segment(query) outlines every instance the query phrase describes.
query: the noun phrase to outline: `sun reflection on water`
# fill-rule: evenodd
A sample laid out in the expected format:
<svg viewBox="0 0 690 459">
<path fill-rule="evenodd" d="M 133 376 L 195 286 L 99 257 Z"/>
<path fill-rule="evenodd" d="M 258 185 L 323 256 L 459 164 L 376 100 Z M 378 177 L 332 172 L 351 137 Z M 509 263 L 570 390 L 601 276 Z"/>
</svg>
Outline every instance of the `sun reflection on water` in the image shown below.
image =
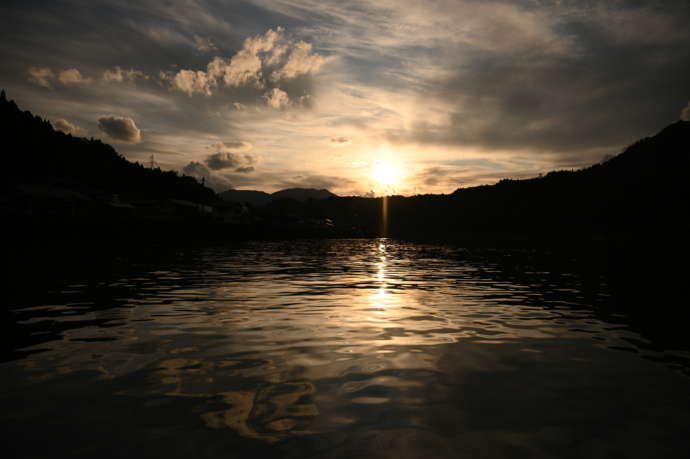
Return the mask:
<svg viewBox="0 0 690 459">
<path fill-rule="evenodd" d="M 122 308 L 86 309 L 81 302 L 36 307 L 26 319 L 28 326 L 50 320 L 53 327 L 63 326 L 60 339 L 42 343 L 36 352 L 17 362 L 15 371 L 37 387 L 43 384 L 52 392 L 51 379 L 75 376 L 74 385 L 88 393 L 90 385 L 118 382 L 118 396 L 156 405 L 168 401 L 182 408 L 164 412 L 190 417 L 207 431 L 230 430 L 240 436 L 271 444 L 287 439 L 343 432 L 364 432 L 393 425 L 433 432 L 437 417 L 444 417 L 454 426 L 465 421 L 455 406 L 474 407 L 461 390 L 449 396 L 459 382 L 472 383 L 465 375 L 482 372 L 482 382 L 506 381 L 506 371 L 520 379 L 519 368 L 563 369 L 562 392 L 570 391 L 572 375 L 580 374 L 585 361 L 589 372 L 594 364 L 606 376 L 610 366 L 624 361 L 599 352 L 600 347 L 628 345 L 632 333 L 609 328 L 584 309 L 577 309 L 577 288 L 566 312 L 548 303 L 548 298 L 527 286 L 501 279 L 487 265 L 483 274 L 467 262 L 440 257 L 436 252 L 384 238 L 371 240 L 260 244 L 239 250 L 204 253 L 197 262 L 177 269 L 157 270 L 144 277 L 116 281 L 140 293 L 124 299 Z M 466 392 L 480 395 L 483 386 L 477 385 Z M 639 359 L 629 366 L 637 372 Z M 99 319 L 105 326 L 93 326 Z"/>
</svg>

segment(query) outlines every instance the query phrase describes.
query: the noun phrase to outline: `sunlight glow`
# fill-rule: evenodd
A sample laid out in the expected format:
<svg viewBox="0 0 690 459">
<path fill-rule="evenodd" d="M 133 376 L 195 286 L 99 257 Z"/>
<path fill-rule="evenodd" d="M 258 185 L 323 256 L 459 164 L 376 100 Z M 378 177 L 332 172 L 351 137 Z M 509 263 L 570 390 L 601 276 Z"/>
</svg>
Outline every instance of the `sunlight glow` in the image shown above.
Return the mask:
<svg viewBox="0 0 690 459">
<path fill-rule="evenodd" d="M 371 177 L 380 184 L 390 186 L 396 184 L 399 180 L 401 176 L 400 169 L 395 165 L 389 162 L 379 160 L 375 160 L 372 165 Z"/>
</svg>

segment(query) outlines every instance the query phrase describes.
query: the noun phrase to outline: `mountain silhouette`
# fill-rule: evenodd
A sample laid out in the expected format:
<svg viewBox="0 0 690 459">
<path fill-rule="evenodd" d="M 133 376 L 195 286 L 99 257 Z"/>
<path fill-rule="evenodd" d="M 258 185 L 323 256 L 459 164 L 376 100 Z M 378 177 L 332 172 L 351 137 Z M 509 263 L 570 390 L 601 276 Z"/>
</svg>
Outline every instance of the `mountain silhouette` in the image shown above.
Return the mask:
<svg viewBox="0 0 690 459">
<path fill-rule="evenodd" d="M 0 99 L 0 132 L 7 152 L 3 174 L 6 178 L 9 191 L 20 194 L 26 199 L 38 199 L 57 195 L 78 197 L 85 201 L 116 195 L 123 200 L 168 199 L 186 200 L 202 204 L 211 204 L 218 199 L 213 191 L 198 183 L 193 177 L 179 176 L 176 172 L 147 168 L 140 164 L 130 162 L 115 151 L 111 146 L 93 138 L 89 139 L 74 136 L 55 130 L 48 121 L 19 109 L 14 101 L 9 101 L 3 90 Z"/>
<path fill-rule="evenodd" d="M 324 200 L 338 196 L 325 189 L 297 188 L 290 188 L 274 192 L 271 196 L 271 200 L 284 199 L 292 199 L 297 201 L 318 200 Z"/>
<path fill-rule="evenodd" d="M 20 219 L 41 231 L 48 219 L 54 226 L 99 222 L 105 228 L 120 220 L 125 234 L 143 221 L 166 221 L 183 216 L 189 220 L 188 226 L 165 224 L 165 233 L 183 238 L 191 225 L 203 233 L 201 213 L 216 223 L 220 237 L 234 238 L 241 232 L 252 237 L 336 237 L 381 236 L 442 241 L 481 246 L 547 244 L 561 246 L 593 242 L 620 245 L 654 241 L 685 241 L 690 230 L 688 204 L 690 200 L 690 121 L 677 121 L 652 137 L 639 140 L 613 158 L 580 170 L 554 171 L 543 176 L 522 180 L 502 180 L 496 184 L 459 189 L 449 195 L 392 196 L 387 198 L 339 197 L 325 189 L 291 188 L 270 194 L 252 190 L 229 190 L 218 195 L 192 178 L 132 163 L 100 140 L 80 138 L 54 130 L 49 122 L 19 109 L 13 101 L 8 101 L 3 91 L 0 101 L 0 133 L 6 144 L 5 169 L 6 192 L 0 210 L 5 217 Z M 247 209 L 236 202 L 254 204 Z"/>
<path fill-rule="evenodd" d="M 219 193 L 219 196 L 226 201 L 230 201 L 251 204 L 257 206 L 262 206 L 269 202 L 271 198 L 270 194 L 262 191 L 252 190 L 245 190 L 229 189 L 229 190 Z"/>
<path fill-rule="evenodd" d="M 220 198 L 229 201 L 248 203 L 257 206 L 263 206 L 274 200 L 287 199 L 303 202 L 311 199 L 316 200 L 322 200 L 337 197 L 335 194 L 325 189 L 299 188 L 290 188 L 277 191 L 271 194 L 262 191 L 252 190 L 240 190 L 232 189 L 219 193 Z"/>
<path fill-rule="evenodd" d="M 601 163 L 579 170 L 554 171 L 540 177 L 522 180 L 502 180 L 496 184 L 459 189 L 449 195 L 390 196 L 385 199 L 387 219 L 383 221 L 384 198 L 342 197 L 298 203 L 272 201 L 268 207 L 256 211 L 267 218 L 294 216 L 331 219 L 343 236 L 385 236 L 436 241 L 454 241 L 469 245 L 522 245 L 539 244 L 566 245 L 574 242 L 597 241 L 619 244 L 625 241 L 642 237 L 659 238 L 677 238 L 688 229 L 688 204 L 690 197 L 688 174 L 690 170 L 690 122 L 680 121 L 669 126 L 654 136 L 634 143 L 619 155 Z"/>
</svg>

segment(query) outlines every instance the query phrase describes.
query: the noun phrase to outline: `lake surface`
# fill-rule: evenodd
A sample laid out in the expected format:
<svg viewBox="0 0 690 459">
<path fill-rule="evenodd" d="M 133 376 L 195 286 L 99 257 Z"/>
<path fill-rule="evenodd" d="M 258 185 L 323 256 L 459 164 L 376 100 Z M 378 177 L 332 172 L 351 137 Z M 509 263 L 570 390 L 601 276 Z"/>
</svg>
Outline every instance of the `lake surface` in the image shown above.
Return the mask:
<svg viewBox="0 0 690 459">
<path fill-rule="evenodd" d="M 44 291 L 40 286 L 12 296 L 8 320 L 15 336 L 0 366 L 1 417 L 7 446 L 22 457 L 328 457 L 337 458 L 516 457 L 619 458 L 683 457 L 690 449 L 690 386 L 686 368 L 688 353 L 662 348 L 629 328 L 622 315 L 603 316 L 599 311 L 611 298 L 604 278 L 586 281 L 578 273 L 535 270 L 529 263 L 511 262 L 511 252 L 483 254 L 452 248 L 375 239 L 249 243 L 233 247 L 180 250 L 162 259 L 133 263 L 128 275 L 84 275 Z"/>
</svg>

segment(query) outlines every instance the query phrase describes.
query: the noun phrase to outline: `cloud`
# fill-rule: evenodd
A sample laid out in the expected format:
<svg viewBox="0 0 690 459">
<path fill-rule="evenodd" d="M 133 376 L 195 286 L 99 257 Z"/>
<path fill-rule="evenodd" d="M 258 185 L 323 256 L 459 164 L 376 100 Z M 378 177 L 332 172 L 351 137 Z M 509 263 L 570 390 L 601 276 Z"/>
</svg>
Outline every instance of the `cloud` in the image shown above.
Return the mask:
<svg viewBox="0 0 690 459">
<path fill-rule="evenodd" d="M 217 49 L 213 42 L 208 38 L 197 35 L 193 36 L 195 46 L 198 51 L 203 52 L 208 52 Z"/>
<path fill-rule="evenodd" d="M 28 71 L 29 81 L 37 85 L 47 88 L 51 88 L 56 75 L 49 67 L 29 67 Z M 67 85 L 87 83 L 91 81 L 89 78 L 84 78 L 80 71 L 76 68 L 72 68 L 61 71 L 57 75 L 57 79 L 62 85 Z"/>
<path fill-rule="evenodd" d="M 142 72 L 137 70 L 131 69 L 123 69 L 117 66 L 112 69 L 106 70 L 103 74 L 103 80 L 107 82 L 122 82 L 127 80 L 132 81 L 138 78 L 146 79 L 150 78 Z"/>
<path fill-rule="evenodd" d="M 331 143 L 337 146 L 345 146 L 351 144 L 352 142 L 350 138 L 339 136 L 341 137 L 334 137 L 330 139 Z"/>
<path fill-rule="evenodd" d="M 212 95 L 212 90 L 217 84 L 216 80 L 210 77 L 209 74 L 203 71 L 182 70 L 173 76 L 161 73 L 161 78 L 170 80 L 173 88 L 181 92 L 183 92 L 191 96 L 195 93 L 201 93 L 208 96 Z"/>
<path fill-rule="evenodd" d="M 574 165 L 583 166 L 597 161 L 604 149 L 621 148 L 638 138 L 654 133 L 678 115 L 678 95 L 687 93 L 687 80 L 690 75 L 690 49 L 687 45 L 690 33 L 671 17 L 657 22 L 666 24 L 669 31 L 665 41 L 652 40 L 641 45 L 633 31 L 649 20 L 644 14 L 631 14 L 616 10 L 606 11 L 613 18 L 624 15 L 625 20 L 614 21 L 629 31 L 625 40 L 611 38 L 604 24 L 595 17 L 604 13 L 578 10 L 568 14 L 554 10 L 551 28 L 552 33 L 560 32 L 561 43 L 570 42 L 570 52 L 551 53 L 552 49 L 515 50 L 508 45 L 497 47 L 487 54 L 480 46 L 463 44 L 457 48 L 456 58 L 452 56 L 436 74 L 424 75 L 418 80 L 420 111 L 388 130 L 386 138 L 398 144 L 412 144 L 448 148 L 480 148 L 488 152 L 518 150 L 533 158 L 541 154 L 558 155 L 557 161 L 578 158 Z M 660 11 L 642 9 L 650 15 L 671 16 Z M 429 116 L 431 106 L 438 116 Z M 543 15 L 550 10 L 544 9 L 537 14 Z"/>
<path fill-rule="evenodd" d="M 75 68 L 71 69 L 63 70 L 58 75 L 58 79 L 63 85 L 77 84 L 87 83 L 91 80 L 84 78 L 79 70 Z"/>
<path fill-rule="evenodd" d="M 114 140 L 129 143 L 140 143 L 142 140 L 140 129 L 136 125 L 133 119 L 124 117 L 106 116 L 98 118 L 98 125 L 101 130 Z"/>
<path fill-rule="evenodd" d="M 265 93 L 263 97 L 269 106 L 275 109 L 280 109 L 286 107 L 290 104 L 290 100 L 288 94 L 284 91 L 278 88 L 274 88 L 266 93 Z"/>
<path fill-rule="evenodd" d="M 690 121 L 690 102 L 688 102 L 688 105 L 682 110 L 680 115 L 680 119 L 686 121 Z"/>
<path fill-rule="evenodd" d="M 294 49 L 290 52 L 289 56 L 283 66 L 271 73 L 271 78 L 274 82 L 282 79 L 293 79 L 301 75 L 317 72 L 327 59 L 312 52 L 312 45 L 303 41 L 294 44 Z M 282 56 L 285 52 L 282 48 L 276 56 Z"/>
<path fill-rule="evenodd" d="M 414 180 L 420 182 L 424 185 L 429 186 L 437 186 L 442 182 L 446 182 L 449 180 L 455 183 L 460 182 L 452 177 L 458 172 L 447 168 L 437 167 L 430 167 L 418 173 L 413 179 Z"/>
<path fill-rule="evenodd" d="M 134 115 L 147 130 L 144 144 L 121 144 L 120 151 L 132 159 L 145 157 L 156 141 L 163 165 L 180 169 L 193 159 L 201 164 L 216 150 L 199 151 L 199 139 L 251 138 L 269 161 L 250 174 L 225 169 L 218 171 L 236 186 L 271 187 L 300 176 L 344 176 L 358 181 L 357 189 L 368 189 L 366 175 L 342 164 L 367 159 L 370 152 L 386 149 L 415 174 L 414 167 L 447 167 L 444 161 L 462 158 L 520 159 L 513 163 L 480 170 L 471 165 L 450 174 L 434 169 L 418 182 L 419 190 L 443 191 L 480 180 L 475 174 L 495 174 L 496 178 L 521 172 L 590 164 L 677 119 L 689 100 L 690 56 L 689 2 L 681 0 L 646 2 L 627 0 L 580 2 L 576 0 L 543 1 L 409 0 L 295 0 L 236 2 L 199 1 L 163 3 L 150 0 L 131 2 L 102 0 L 102 8 L 52 8 L 50 24 L 26 2 L 11 2 L 0 35 L 9 46 L 0 74 L 1 81 L 25 81 L 18 95 L 33 112 L 79 122 L 85 113 Z M 57 73 L 76 67 L 86 76 L 97 76 L 103 85 L 61 86 Z M 269 105 L 275 87 L 287 93 L 290 111 L 277 111 Z M 310 110 L 296 110 L 304 93 L 315 98 Z M 130 83 L 126 68 L 150 75 L 149 81 L 134 76 Z M 349 138 L 357 144 L 338 148 L 337 136 Z M 337 153 L 348 149 L 348 155 L 323 155 L 324 146 Z M 32 30 L 31 40 L 14 40 Z M 299 172 L 289 171 L 298 164 L 305 164 Z M 106 68 L 112 75 L 106 84 Z"/>
<path fill-rule="evenodd" d="M 54 128 L 66 134 L 70 134 L 74 136 L 83 136 L 87 133 L 84 129 L 64 119 L 58 119 L 52 123 Z"/>
<path fill-rule="evenodd" d="M 246 163 L 253 163 L 253 158 L 249 155 L 242 155 L 235 153 L 216 153 L 209 156 L 204 161 L 211 170 L 219 170 L 233 168 L 238 171 L 249 166 L 242 166 Z"/>
<path fill-rule="evenodd" d="M 54 74 L 50 68 L 44 67 L 29 67 L 28 72 L 28 80 L 33 83 L 39 86 L 47 88 L 51 88 L 51 82 L 54 77 Z"/>
<path fill-rule="evenodd" d="M 230 151 L 243 151 L 250 150 L 254 147 L 251 143 L 237 140 L 231 141 L 219 142 L 210 146 L 209 148 L 212 148 L 219 152 Z"/>
<path fill-rule="evenodd" d="M 314 174 L 300 174 L 279 180 L 277 184 L 280 188 L 305 188 L 328 189 L 335 189 L 354 185 L 356 182 L 350 179 L 342 177 L 328 175 Z"/>
<path fill-rule="evenodd" d="M 187 164 L 182 170 L 183 174 L 193 177 L 210 188 L 217 192 L 221 192 L 233 188 L 231 182 L 226 178 L 214 173 L 201 163 L 193 161 Z"/>
<path fill-rule="evenodd" d="M 230 142 L 218 142 L 208 147 L 217 152 L 210 155 L 203 161 L 208 168 L 214 171 L 229 169 L 234 169 L 235 172 L 244 173 L 254 172 L 254 166 L 257 162 L 257 158 L 251 153 L 245 150 L 252 148 L 250 143 L 238 141 L 232 141 Z"/>
<path fill-rule="evenodd" d="M 300 76 L 318 72 L 327 59 L 319 54 L 313 52 L 312 45 L 304 41 L 292 41 L 285 36 L 283 28 L 278 27 L 274 30 L 270 29 L 263 34 L 248 38 L 244 42 L 242 48 L 234 55 L 228 59 L 216 56 L 207 65 L 205 70 L 197 70 L 183 69 L 174 74 L 164 72 L 160 74 L 162 79 L 169 81 L 172 89 L 189 95 L 198 94 L 209 96 L 222 84 L 228 88 L 249 87 L 260 89 L 270 86 L 265 76 L 270 73 L 272 81 L 291 80 Z"/>
<path fill-rule="evenodd" d="M 408 181 L 410 186 L 415 190 L 422 193 L 432 190 L 441 190 L 448 191 L 453 190 L 459 187 L 468 187 L 496 183 L 504 178 L 519 179 L 531 178 L 537 176 L 539 172 L 534 170 L 515 170 L 509 171 L 497 169 L 492 170 L 487 168 L 475 167 L 463 167 L 433 166 L 422 169 L 411 176 Z"/>
</svg>

